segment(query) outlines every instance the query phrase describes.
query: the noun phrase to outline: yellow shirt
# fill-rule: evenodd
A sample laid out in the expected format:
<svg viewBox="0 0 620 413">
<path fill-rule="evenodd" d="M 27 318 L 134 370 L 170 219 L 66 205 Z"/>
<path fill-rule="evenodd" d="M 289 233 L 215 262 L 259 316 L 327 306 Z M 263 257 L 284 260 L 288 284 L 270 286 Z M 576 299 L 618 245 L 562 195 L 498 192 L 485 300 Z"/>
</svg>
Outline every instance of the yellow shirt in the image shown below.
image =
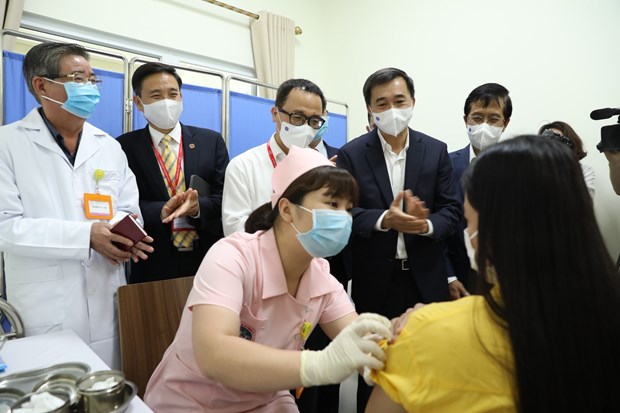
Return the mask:
<svg viewBox="0 0 620 413">
<path fill-rule="evenodd" d="M 470 296 L 453 302 L 432 304 L 413 313 L 395 343 L 387 347 L 387 362 L 384 371 L 373 372 L 373 378 L 391 399 L 400 404 L 409 412 L 516 412 L 515 401 L 514 364 L 507 330 L 496 322 L 482 296 Z"/>
</svg>

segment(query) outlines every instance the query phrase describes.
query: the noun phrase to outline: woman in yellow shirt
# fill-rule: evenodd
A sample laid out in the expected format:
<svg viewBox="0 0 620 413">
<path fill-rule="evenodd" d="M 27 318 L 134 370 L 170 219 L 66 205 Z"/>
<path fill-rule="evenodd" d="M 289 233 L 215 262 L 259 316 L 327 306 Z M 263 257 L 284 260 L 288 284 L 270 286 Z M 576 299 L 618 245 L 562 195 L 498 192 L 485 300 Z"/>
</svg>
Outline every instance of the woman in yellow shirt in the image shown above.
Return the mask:
<svg viewBox="0 0 620 413">
<path fill-rule="evenodd" d="M 609 412 L 620 409 L 617 393 L 620 388 L 620 277 L 602 239 L 579 164 L 567 146 L 539 136 L 522 136 L 496 145 L 484 151 L 464 175 L 466 229 L 464 235 L 472 267 L 485 277 L 482 295 L 466 297 L 454 302 L 432 304 L 412 313 L 397 341 L 388 347 L 386 369 L 373 375 L 377 383 L 366 409 L 366 413 L 425 412 Z"/>
</svg>

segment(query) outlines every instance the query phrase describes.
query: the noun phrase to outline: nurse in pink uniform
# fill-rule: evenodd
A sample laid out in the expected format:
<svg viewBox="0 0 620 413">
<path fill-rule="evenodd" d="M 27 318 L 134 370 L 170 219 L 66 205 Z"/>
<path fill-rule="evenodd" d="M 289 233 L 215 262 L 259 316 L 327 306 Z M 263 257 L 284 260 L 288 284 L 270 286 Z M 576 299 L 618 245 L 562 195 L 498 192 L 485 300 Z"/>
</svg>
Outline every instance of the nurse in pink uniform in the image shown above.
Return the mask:
<svg viewBox="0 0 620 413">
<path fill-rule="evenodd" d="M 351 209 L 357 197 L 357 184 L 348 172 L 334 166 L 317 151 L 292 146 L 286 158 L 274 169 L 272 201 L 257 209 L 246 222 L 247 233 L 235 233 L 219 241 L 209 250 L 198 271 L 176 336 L 150 380 L 145 393 L 145 401 L 156 413 L 185 412 L 299 412 L 288 389 L 338 383 L 364 367 L 379 369 L 383 368 L 384 353 L 374 341 L 364 337 L 372 333 L 391 339 L 391 321 L 377 314 L 357 314 L 341 285 L 329 272 L 329 263 L 320 257 L 335 256 L 347 244 L 351 230 Z M 305 339 L 318 324 L 333 341 L 322 351 L 303 351 Z"/>
</svg>

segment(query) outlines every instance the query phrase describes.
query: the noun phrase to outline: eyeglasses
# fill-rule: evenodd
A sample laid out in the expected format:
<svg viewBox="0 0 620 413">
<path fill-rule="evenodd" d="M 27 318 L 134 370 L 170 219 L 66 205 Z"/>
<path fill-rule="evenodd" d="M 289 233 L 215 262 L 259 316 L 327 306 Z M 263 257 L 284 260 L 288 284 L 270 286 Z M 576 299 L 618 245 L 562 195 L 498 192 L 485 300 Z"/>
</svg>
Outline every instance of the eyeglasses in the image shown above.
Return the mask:
<svg viewBox="0 0 620 413">
<path fill-rule="evenodd" d="M 305 115 L 298 113 L 290 113 L 286 111 L 279 107 L 276 107 L 278 111 L 285 114 L 289 116 L 290 122 L 293 125 L 298 126 L 302 126 L 307 122 L 309 126 L 315 129 L 320 129 L 326 121 L 321 117 L 317 116 L 313 116 L 307 117 Z"/>
<path fill-rule="evenodd" d="M 469 124 L 482 124 L 486 121 L 489 125 L 494 126 L 502 126 L 504 121 L 503 117 L 496 115 L 491 115 L 487 117 L 479 114 L 474 114 L 467 117 Z"/>
<path fill-rule="evenodd" d="M 575 147 L 574 146 L 573 142 L 567 137 L 563 135 L 557 133 L 549 129 L 545 130 L 541 135 L 558 141 L 564 144 L 565 144 L 571 148 Z"/>
<path fill-rule="evenodd" d="M 75 72 L 70 74 L 51 74 L 39 75 L 50 79 L 65 78 L 69 78 L 72 82 L 83 84 L 87 82 L 93 84 L 101 84 L 102 80 L 97 78 L 95 75 L 89 76 L 91 77 L 86 77 L 84 73 L 79 72 Z"/>
</svg>

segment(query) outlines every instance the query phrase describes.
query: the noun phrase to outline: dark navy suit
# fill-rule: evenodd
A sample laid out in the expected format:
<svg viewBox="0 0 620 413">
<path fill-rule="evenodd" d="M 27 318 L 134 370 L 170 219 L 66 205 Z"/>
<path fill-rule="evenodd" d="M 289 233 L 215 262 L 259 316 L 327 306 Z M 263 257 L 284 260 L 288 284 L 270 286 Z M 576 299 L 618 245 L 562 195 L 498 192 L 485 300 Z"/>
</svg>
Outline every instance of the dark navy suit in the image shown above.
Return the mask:
<svg viewBox="0 0 620 413">
<path fill-rule="evenodd" d="M 137 264 L 131 263 L 128 282 L 132 283 L 159 280 L 194 275 L 210 246 L 223 236 L 221 220 L 221 202 L 225 170 L 229 160 L 228 153 L 222 136 L 217 132 L 207 129 L 188 126 L 181 124 L 183 148 L 183 168 L 186 185 L 188 188 L 191 175 L 196 174 L 209 183 L 211 195 L 199 197 L 200 218 L 188 220 L 197 230 L 199 237 L 192 252 L 180 252 L 173 246 L 171 236 L 171 224 L 162 224 L 160 216 L 162 207 L 170 198 L 167 188 L 155 155 L 148 126 L 142 129 L 130 132 L 120 136 L 118 140 L 127 157 L 129 165 L 136 177 L 139 193 L 139 204 L 145 223 L 145 231 L 154 238 L 154 251 L 147 260 L 140 260 Z"/>
<path fill-rule="evenodd" d="M 447 240 L 447 256 L 450 275 L 456 275 L 461 282 L 465 285 L 468 290 L 473 290 L 475 282 L 464 242 L 463 231 L 466 227 L 467 223 L 465 218 L 462 215 L 460 221 L 457 231 Z M 452 163 L 453 175 L 457 190 L 457 197 L 462 206 L 464 202 L 464 192 L 461 183 L 461 179 L 470 162 L 470 145 L 458 150 L 448 154 Z"/>
<path fill-rule="evenodd" d="M 353 210 L 353 229 L 351 242 L 353 287 L 352 296 L 358 312 L 373 312 L 384 313 L 385 304 L 393 298 L 386 295 L 395 257 L 398 233 L 393 230 L 382 232 L 374 229 L 377 220 L 390 206 L 394 199 L 380 139 L 376 129 L 346 144 L 339 152 L 337 164 L 350 171 L 356 179 L 360 189 L 359 207 Z M 409 128 L 409 145 L 406 160 L 404 189 L 409 189 L 424 202 L 429 210 L 434 233 L 431 237 L 405 234 L 404 239 L 413 277 L 422 302 L 446 301 L 449 297 L 445 259 L 445 247 L 443 243 L 456 230 L 462 211 L 456 193 L 452 170 L 445 143 Z M 416 303 L 399 303 L 403 312 Z M 392 317 L 396 314 L 385 314 Z"/>
<path fill-rule="evenodd" d="M 352 296 L 357 312 L 375 312 L 393 319 L 418 302 L 444 301 L 449 298 L 447 276 L 445 240 L 453 234 L 458 225 L 462 210 L 458 200 L 446 144 L 429 136 L 409 128 L 409 145 L 406 155 L 404 190 L 409 189 L 424 202 L 429 210 L 434 232 L 432 236 L 403 234 L 409 263 L 408 269 L 399 268 L 396 258 L 398 231 L 392 230 L 385 232 L 375 230 L 375 225 L 383 213 L 390 208 L 394 198 L 381 142 L 376 129 L 350 142 L 341 149 L 338 155 L 337 164 L 351 172 L 358 182 L 360 193 L 359 206 L 353 209 L 353 230 L 349 246 L 352 258 Z M 362 379 L 358 379 L 357 412 L 364 411 L 371 390 Z"/>
</svg>

